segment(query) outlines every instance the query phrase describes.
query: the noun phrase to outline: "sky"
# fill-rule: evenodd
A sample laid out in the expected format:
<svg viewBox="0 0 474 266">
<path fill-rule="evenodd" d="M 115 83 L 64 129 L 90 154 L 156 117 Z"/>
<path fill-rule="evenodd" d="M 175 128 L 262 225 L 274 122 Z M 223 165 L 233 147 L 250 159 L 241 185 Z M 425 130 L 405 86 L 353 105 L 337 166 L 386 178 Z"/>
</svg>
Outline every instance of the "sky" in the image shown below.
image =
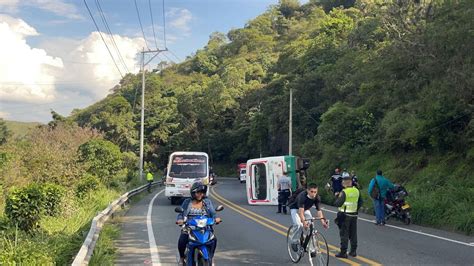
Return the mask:
<svg viewBox="0 0 474 266">
<path fill-rule="evenodd" d="M 84 108 L 105 97 L 119 81 L 122 75 L 128 72 L 137 73 L 139 69 L 139 53 L 144 47 L 165 49 L 164 28 L 166 32 L 166 46 L 170 52 L 163 52 L 150 66 L 156 65 L 160 60 L 180 62 L 197 50 L 205 46 L 211 33 L 216 31 L 227 33 L 230 29 L 243 27 L 246 22 L 264 12 L 271 5 L 276 4 L 279 0 L 165 0 L 165 23 L 163 23 L 163 0 L 150 0 L 156 41 L 154 37 L 148 0 L 136 0 L 143 28 L 145 40 L 140 26 L 134 0 L 86 0 L 89 7 L 102 35 L 98 33 L 83 1 L 79 0 L 0 0 L 0 119 L 30 122 L 47 122 L 51 120 L 50 110 L 54 110 L 63 115 L 69 115 L 73 109 Z M 95 1 L 98 1 L 113 37 L 108 34 Z M 118 66 L 115 66 L 102 39 L 106 41 Z M 120 53 L 116 53 L 115 45 Z"/>
</svg>

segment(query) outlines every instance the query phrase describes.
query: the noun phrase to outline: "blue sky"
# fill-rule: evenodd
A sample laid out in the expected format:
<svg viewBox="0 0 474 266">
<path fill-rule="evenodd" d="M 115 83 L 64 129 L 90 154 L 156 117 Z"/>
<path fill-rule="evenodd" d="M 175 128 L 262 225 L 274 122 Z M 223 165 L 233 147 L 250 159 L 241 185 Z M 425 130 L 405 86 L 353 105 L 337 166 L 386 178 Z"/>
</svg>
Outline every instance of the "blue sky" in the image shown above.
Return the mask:
<svg viewBox="0 0 474 266">
<path fill-rule="evenodd" d="M 120 75 L 112 63 L 98 34 L 82 1 L 62 0 L 1 0 L 0 5 L 0 39 L 7 41 L 0 43 L 0 50 L 7 50 L 12 52 L 0 52 L 0 117 L 10 120 L 46 122 L 50 120 L 49 110 L 53 109 L 66 116 L 73 108 L 83 108 L 104 97 L 119 79 Z M 272 4 L 276 4 L 279 0 L 165 0 L 166 25 L 168 48 L 181 60 L 206 44 L 211 33 L 215 31 L 226 33 L 231 29 L 243 27 L 247 21 L 262 13 Z M 133 0 L 99 0 L 121 53 L 125 59 L 124 63 L 132 73 L 138 71 L 138 62 L 135 55 L 144 45 Z M 137 0 L 142 22 L 149 45 L 154 47 L 148 0 Z M 162 0 L 151 0 L 156 34 L 160 48 L 164 48 L 163 41 Z M 94 0 L 87 1 L 102 32 L 105 31 Z M 167 53 L 169 59 L 178 60 L 173 54 Z"/>
</svg>

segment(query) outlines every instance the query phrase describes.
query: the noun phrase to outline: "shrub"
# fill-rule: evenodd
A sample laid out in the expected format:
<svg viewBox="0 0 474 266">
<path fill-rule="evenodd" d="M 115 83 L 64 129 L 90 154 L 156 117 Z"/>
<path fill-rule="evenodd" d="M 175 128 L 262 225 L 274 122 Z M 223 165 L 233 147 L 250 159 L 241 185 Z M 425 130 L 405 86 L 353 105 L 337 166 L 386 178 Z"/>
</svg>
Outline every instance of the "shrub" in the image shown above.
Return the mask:
<svg viewBox="0 0 474 266">
<path fill-rule="evenodd" d="M 100 186 L 100 180 L 95 176 L 87 174 L 85 177 L 80 180 L 76 187 L 76 195 L 78 198 L 82 198 L 86 195 L 91 191 L 98 189 Z"/>
<path fill-rule="evenodd" d="M 88 173 L 92 174 L 99 177 L 103 182 L 104 184 L 108 184 L 117 174 L 122 168 L 123 163 L 122 158 L 122 154 L 118 146 L 109 141 L 105 140 L 98 139 L 94 139 L 82 144 L 79 148 L 79 161 L 85 165 Z"/>
<path fill-rule="evenodd" d="M 30 231 L 35 229 L 39 226 L 39 222 L 44 202 L 44 197 L 43 192 L 40 186 L 36 184 L 32 184 L 23 188 L 13 188 L 8 195 L 6 200 L 5 213 L 12 223 L 17 225 L 21 229 L 25 231 Z"/>
<path fill-rule="evenodd" d="M 43 206 L 44 214 L 51 216 L 55 216 L 59 213 L 62 199 L 65 194 L 65 190 L 64 188 L 60 186 L 55 184 L 48 183 L 41 186 L 41 188 L 44 199 Z"/>
</svg>

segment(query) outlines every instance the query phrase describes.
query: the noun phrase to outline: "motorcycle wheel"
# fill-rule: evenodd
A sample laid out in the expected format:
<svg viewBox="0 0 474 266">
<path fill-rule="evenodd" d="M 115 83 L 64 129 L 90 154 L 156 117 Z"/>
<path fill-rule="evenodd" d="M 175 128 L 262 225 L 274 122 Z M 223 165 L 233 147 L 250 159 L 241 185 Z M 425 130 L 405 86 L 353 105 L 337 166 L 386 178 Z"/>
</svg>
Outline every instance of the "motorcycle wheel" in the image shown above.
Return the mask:
<svg viewBox="0 0 474 266">
<path fill-rule="evenodd" d="M 411 222 L 411 217 L 409 213 L 407 212 L 405 215 L 403 220 L 406 225 L 409 225 Z"/>
<path fill-rule="evenodd" d="M 199 250 L 196 249 L 195 252 L 194 261 L 198 263 L 194 263 L 198 266 L 210 266 L 212 265 L 211 261 L 205 260 L 200 254 Z"/>
</svg>

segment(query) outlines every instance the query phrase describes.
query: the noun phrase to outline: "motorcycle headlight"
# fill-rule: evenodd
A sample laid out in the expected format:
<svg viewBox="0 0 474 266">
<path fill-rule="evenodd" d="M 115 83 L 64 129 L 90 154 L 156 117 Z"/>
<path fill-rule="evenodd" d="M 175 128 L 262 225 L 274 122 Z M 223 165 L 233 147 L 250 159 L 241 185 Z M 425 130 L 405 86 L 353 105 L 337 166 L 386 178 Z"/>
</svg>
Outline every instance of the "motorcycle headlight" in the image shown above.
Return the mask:
<svg viewBox="0 0 474 266">
<path fill-rule="evenodd" d="M 196 220 L 197 226 L 200 228 L 202 228 L 207 226 L 207 218 L 203 219 Z"/>
</svg>

